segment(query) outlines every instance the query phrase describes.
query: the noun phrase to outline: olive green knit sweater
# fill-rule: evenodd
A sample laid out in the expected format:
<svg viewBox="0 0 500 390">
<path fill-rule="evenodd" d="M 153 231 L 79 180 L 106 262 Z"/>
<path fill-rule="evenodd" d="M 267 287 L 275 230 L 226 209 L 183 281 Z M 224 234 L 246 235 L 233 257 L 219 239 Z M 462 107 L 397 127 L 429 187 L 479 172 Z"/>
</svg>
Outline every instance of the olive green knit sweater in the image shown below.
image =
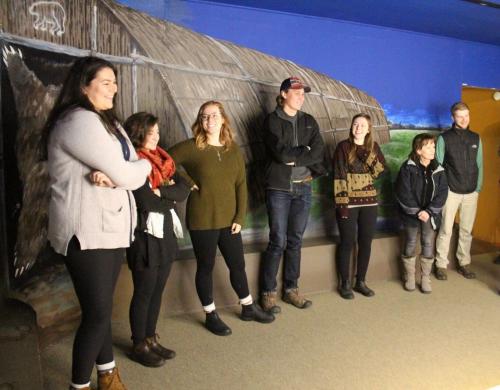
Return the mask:
<svg viewBox="0 0 500 390">
<path fill-rule="evenodd" d="M 226 152 L 223 147 L 218 147 L 209 145 L 203 150 L 197 149 L 194 139 L 190 139 L 173 146 L 168 152 L 173 158 L 177 166 L 182 166 L 188 175 L 190 180 L 199 187 L 199 191 L 192 191 L 188 199 L 186 220 L 188 229 L 193 230 L 218 229 L 230 226 L 234 223 L 243 225 L 247 204 L 247 193 L 245 164 L 239 146 L 234 143 Z"/>
</svg>

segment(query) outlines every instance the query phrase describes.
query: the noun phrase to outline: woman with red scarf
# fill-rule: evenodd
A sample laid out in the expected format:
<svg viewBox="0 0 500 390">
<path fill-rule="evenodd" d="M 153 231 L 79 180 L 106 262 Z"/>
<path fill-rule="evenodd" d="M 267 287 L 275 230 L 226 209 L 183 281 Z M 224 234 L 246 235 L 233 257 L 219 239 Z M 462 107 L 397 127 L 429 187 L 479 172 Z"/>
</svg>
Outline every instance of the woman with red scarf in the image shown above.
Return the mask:
<svg viewBox="0 0 500 390">
<path fill-rule="evenodd" d="M 132 272 L 134 291 L 129 312 L 133 346 L 131 355 L 132 359 L 147 367 L 158 367 L 164 364 L 166 359 L 175 357 L 175 352 L 159 345 L 156 326 L 161 304 L 162 295 L 172 264 L 177 252 L 177 238 L 182 238 L 182 229 L 180 221 L 175 211 L 175 203 L 186 199 L 190 191 L 189 185 L 176 171 L 175 163 L 168 153 L 158 146 L 159 138 L 158 118 L 146 112 L 141 112 L 128 117 L 124 126 L 140 158 L 148 160 L 153 168 L 145 184 L 133 192 L 138 210 L 138 223 L 135 232 L 135 240 L 127 252 L 128 265 Z"/>
</svg>

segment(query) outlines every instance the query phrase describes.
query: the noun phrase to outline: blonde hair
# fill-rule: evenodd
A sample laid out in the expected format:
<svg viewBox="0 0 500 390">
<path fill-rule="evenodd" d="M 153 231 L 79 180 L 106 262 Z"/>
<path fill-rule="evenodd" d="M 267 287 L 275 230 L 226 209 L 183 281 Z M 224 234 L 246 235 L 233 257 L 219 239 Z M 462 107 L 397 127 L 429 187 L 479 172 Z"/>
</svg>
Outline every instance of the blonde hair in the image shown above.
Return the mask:
<svg viewBox="0 0 500 390">
<path fill-rule="evenodd" d="M 202 150 L 206 148 L 208 144 L 207 141 L 207 136 L 205 131 L 203 127 L 203 123 L 202 116 L 204 111 L 207 107 L 212 105 L 218 107 L 220 114 L 224 120 L 224 123 L 222 125 L 219 138 L 219 142 L 224 146 L 224 150 L 228 150 L 233 142 L 233 131 L 230 125 L 230 121 L 225 111 L 223 106 L 220 102 L 211 100 L 203 103 L 199 109 L 196 120 L 191 127 L 194 135 L 196 146 L 198 149 Z"/>
<path fill-rule="evenodd" d="M 465 110 L 470 111 L 470 110 L 467 104 L 463 102 L 460 101 L 455 103 L 451 106 L 450 111 L 452 116 L 456 113 L 454 112 L 461 110 L 459 111 Z"/>
</svg>

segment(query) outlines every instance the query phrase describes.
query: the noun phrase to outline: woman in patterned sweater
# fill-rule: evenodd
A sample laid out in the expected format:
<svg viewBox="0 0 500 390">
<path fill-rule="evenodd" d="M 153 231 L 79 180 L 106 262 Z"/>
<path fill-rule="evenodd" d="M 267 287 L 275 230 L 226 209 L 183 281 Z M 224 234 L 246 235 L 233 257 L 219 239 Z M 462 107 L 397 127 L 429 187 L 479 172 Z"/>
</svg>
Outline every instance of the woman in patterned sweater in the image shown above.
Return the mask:
<svg viewBox="0 0 500 390">
<path fill-rule="evenodd" d="M 374 185 L 374 180 L 385 170 L 385 160 L 378 144 L 373 141 L 371 117 L 362 113 L 354 116 L 351 125 L 349 137 L 338 144 L 334 154 L 333 168 L 334 174 L 334 194 L 337 220 L 339 228 L 340 240 L 337 253 L 337 264 L 341 279 L 339 290 L 341 296 L 345 299 L 353 299 L 354 295 L 352 291 L 349 272 L 351 255 L 356 239 L 356 230 L 358 247 L 356 281 L 354 290 L 368 297 L 373 296 L 374 292 L 364 284 L 371 252 L 371 243 L 375 231 L 377 215 L 377 191 Z"/>
</svg>

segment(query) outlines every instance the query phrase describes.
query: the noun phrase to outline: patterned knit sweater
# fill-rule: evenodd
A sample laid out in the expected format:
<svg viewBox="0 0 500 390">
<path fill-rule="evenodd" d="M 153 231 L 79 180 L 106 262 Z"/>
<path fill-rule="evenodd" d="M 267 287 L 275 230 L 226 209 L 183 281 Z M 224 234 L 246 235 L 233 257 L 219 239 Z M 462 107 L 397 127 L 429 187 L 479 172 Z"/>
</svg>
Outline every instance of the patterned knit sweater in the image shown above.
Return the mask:
<svg viewBox="0 0 500 390">
<path fill-rule="evenodd" d="M 341 217 L 348 217 L 348 208 L 355 207 L 373 205 L 377 205 L 377 191 L 373 184 L 375 179 L 385 170 L 385 160 L 378 144 L 374 143 L 373 151 L 370 153 L 362 146 L 356 145 L 356 158 L 352 164 L 348 164 L 348 156 L 351 144 L 349 140 L 344 140 L 339 143 L 335 151 L 333 161 L 334 183 L 334 192 L 335 204 Z"/>
</svg>

